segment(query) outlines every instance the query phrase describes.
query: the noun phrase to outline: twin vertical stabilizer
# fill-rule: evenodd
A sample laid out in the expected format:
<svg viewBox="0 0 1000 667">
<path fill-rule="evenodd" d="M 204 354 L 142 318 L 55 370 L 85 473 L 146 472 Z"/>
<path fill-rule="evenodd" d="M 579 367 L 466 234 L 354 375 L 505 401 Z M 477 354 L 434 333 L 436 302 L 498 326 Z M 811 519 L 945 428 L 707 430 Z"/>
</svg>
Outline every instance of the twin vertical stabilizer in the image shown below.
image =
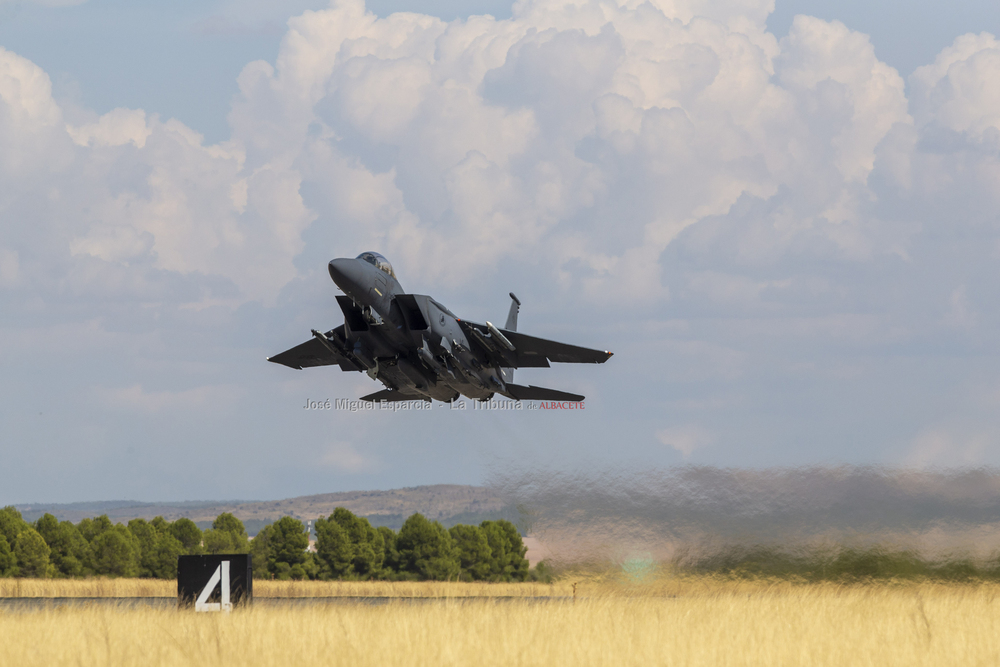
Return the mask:
<svg viewBox="0 0 1000 667">
<path fill-rule="evenodd" d="M 520 303 L 519 299 L 512 292 L 508 294 L 512 300 L 504 329 L 508 331 L 517 331 L 517 320 L 519 311 Z M 502 371 L 505 381 L 509 383 L 513 381 L 513 368 L 509 368 Z"/>
<path fill-rule="evenodd" d="M 520 304 L 519 300 L 512 292 L 508 294 L 511 297 L 512 301 L 504 329 L 511 331 L 517 331 L 517 321 Z"/>
</svg>

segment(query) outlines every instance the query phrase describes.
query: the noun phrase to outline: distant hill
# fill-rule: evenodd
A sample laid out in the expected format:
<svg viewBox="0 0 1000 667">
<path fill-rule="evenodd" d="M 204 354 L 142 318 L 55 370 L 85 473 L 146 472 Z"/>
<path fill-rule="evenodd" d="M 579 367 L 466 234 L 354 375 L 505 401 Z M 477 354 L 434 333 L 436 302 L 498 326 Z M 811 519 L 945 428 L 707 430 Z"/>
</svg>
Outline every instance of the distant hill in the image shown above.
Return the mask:
<svg viewBox="0 0 1000 667">
<path fill-rule="evenodd" d="M 133 501 L 105 501 L 62 504 L 25 504 L 16 506 L 26 520 L 33 521 L 48 512 L 61 520 L 79 521 L 84 518 L 107 514 L 112 521 L 124 523 L 133 518 L 151 519 L 159 515 L 171 521 L 184 517 L 192 520 L 207 528 L 215 517 L 224 512 L 230 512 L 243 521 L 252 536 L 262 527 L 286 515 L 305 521 L 327 516 L 338 506 L 347 508 L 356 514 L 367 517 L 375 526 L 384 525 L 398 529 L 407 516 L 418 512 L 447 526 L 459 523 L 478 523 L 483 520 L 501 518 L 516 519 L 516 512 L 504 506 L 498 495 L 485 487 L 441 484 L 380 491 L 355 491 L 312 495 L 272 501 L 195 501 L 148 503 Z"/>
</svg>

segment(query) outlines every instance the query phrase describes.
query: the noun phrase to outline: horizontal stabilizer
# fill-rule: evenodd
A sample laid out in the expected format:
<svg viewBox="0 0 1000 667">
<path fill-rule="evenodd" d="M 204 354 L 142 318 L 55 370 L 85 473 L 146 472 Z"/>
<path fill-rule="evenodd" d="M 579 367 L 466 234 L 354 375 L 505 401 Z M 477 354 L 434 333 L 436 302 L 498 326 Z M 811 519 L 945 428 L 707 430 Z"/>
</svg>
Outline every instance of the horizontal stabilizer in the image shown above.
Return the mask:
<svg viewBox="0 0 1000 667">
<path fill-rule="evenodd" d="M 406 393 L 394 390 L 385 389 L 362 397 L 360 400 L 374 402 L 396 402 L 420 400 L 430 402 L 430 399 L 420 395 Z"/>
<path fill-rule="evenodd" d="M 517 400 L 546 400 L 559 401 L 582 402 L 585 398 L 584 396 L 541 387 L 531 386 L 524 386 L 510 383 L 506 383 L 507 395 Z"/>
</svg>

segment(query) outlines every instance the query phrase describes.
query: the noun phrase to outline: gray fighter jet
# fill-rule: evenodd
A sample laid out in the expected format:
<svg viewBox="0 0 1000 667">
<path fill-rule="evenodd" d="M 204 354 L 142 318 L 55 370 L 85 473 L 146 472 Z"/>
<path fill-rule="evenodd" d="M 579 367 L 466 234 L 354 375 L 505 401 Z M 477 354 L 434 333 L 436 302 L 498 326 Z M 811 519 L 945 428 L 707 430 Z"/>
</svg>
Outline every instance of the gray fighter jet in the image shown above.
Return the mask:
<svg viewBox="0 0 1000 667">
<path fill-rule="evenodd" d="M 513 372 L 516 368 L 549 367 L 550 363 L 603 363 L 612 356 L 611 352 L 589 349 L 534 337 L 517 332 L 517 319 L 520 303 L 514 294 L 505 326 L 501 329 L 489 322 L 482 324 L 460 319 L 430 296 L 404 293 L 389 262 L 377 252 L 366 252 L 356 257 L 330 260 L 328 273 L 344 294 L 336 296 L 346 323 L 324 333 L 313 329 L 313 339 L 267 359 L 295 369 L 336 364 L 344 371 L 363 371 L 387 388 L 361 398 L 366 401 L 455 400 L 461 395 L 484 401 L 498 394 L 514 400 L 582 401 L 584 396 L 538 387 L 513 384 Z"/>
</svg>

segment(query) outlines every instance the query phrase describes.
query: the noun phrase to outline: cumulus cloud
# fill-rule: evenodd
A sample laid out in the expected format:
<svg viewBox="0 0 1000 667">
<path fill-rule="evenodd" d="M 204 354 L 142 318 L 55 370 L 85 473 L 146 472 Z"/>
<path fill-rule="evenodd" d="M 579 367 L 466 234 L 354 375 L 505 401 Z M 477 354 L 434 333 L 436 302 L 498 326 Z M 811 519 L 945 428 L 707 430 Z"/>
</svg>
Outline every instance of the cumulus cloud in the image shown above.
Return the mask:
<svg viewBox="0 0 1000 667">
<path fill-rule="evenodd" d="M 231 115 L 232 140 L 208 147 L 192 129 L 141 110 L 117 109 L 86 122 L 66 123 L 43 71 L 17 55 L 4 51 L 1 84 L 6 173 L 32 173 L 34 183 L 46 182 L 53 218 L 81 205 L 87 213 L 55 234 L 71 255 L 195 275 L 220 275 L 237 286 L 240 300 L 272 300 L 299 273 L 293 264 L 308 228 L 334 236 L 343 248 L 381 247 L 418 280 L 461 279 L 493 270 L 512 256 L 542 263 L 558 285 L 581 286 L 592 298 L 670 296 L 661 274 L 661 255 L 686 229 L 721 218 L 732 219 L 740 201 L 755 207 L 754 219 L 727 231 L 742 262 L 772 262 L 807 245 L 829 258 L 866 258 L 900 250 L 897 236 L 884 234 L 871 209 L 880 194 L 867 182 L 880 157 L 900 185 L 911 184 L 918 129 L 930 123 L 979 136 L 995 124 L 1000 102 L 988 91 L 997 45 L 990 35 L 965 36 L 914 75 L 917 122 L 909 115 L 902 77 L 877 59 L 868 38 L 839 23 L 799 16 L 780 43 L 765 28 L 771 2 L 619 4 L 597 0 L 573 6 L 542 0 L 519 2 L 510 21 L 478 16 L 449 22 L 413 13 L 378 19 L 357 0 L 339 0 L 326 9 L 292 18 L 275 65 L 257 61 L 245 67 Z M 717 271 L 712 283 L 736 285 L 747 280 Z"/>
<path fill-rule="evenodd" d="M 247 147 L 250 164 L 268 159 L 296 178 L 332 183 L 343 179 L 345 166 L 369 177 L 370 196 L 362 190 L 312 203 L 327 213 L 318 224 L 347 217 L 364 225 L 363 230 L 342 229 L 349 241 L 379 244 L 419 279 L 468 278 L 515 256 L 543 260 L 562 286 L 583 285 L 591 296 L 631 294 L 666 297 L 659 273 L 660 254 L 684 229 L 709 217 L 727 215 L 742 196 L 768 201 L 782 219 L 770 235 L 743 243 L 743 253 L 767 254 L 806 231 L 827 239 L 834 251 L 859 257 L 883 250 L 865 229 L 862 208 L 871 200 L 864 184 L 875 163 L 875 150 L 894 123 L 910 123 L 902 78 L 876 58 L 868 38 L 841 25 L 799 16 L 787 38 L 779 44 L 763 25 L 771 3 L 725 5 L 712 9 L 679 3 L 633 7 L 599 2 L 576 6 L 547 2 L 521 2 L 508 22 L 481 16 L 449 23 L 417 14 L 400 14 L 378 20 L 358 2 L 335 2 L 330 9 L 293 18 L 275 68 L 263 63 L 249 65 L 241 78 L 242 97 L 233 109 L 234 137 Z M 371 201 L 359 211 L 356 199 Z"/>
<path fill-rule="evenodd" d="M 955 131 L 981 136 L 988 129 L 1000 129 L 1000 88 L 987 83 L 1000 73 L 1000 44 L 993 35 L 986 33 L 976 35 L 971 33 L 959 37 L 939 54 L 933 63 L 918 68 L 911 77 L 913 103 L 918 120 L 923 124 L 936 123 Z"/>
<path fill-rule="evenodd" d="M 67 131 L 75 143 L 81 146 L 121 146 L 131 142 L 138 148 L 143 148 L 151 132 L 146 123 L 146 115 L 144 111 L 118 108 L 100 117 L 97 122 L 82 125 L 78 127 L 67 126 Z"/>
</svg>

